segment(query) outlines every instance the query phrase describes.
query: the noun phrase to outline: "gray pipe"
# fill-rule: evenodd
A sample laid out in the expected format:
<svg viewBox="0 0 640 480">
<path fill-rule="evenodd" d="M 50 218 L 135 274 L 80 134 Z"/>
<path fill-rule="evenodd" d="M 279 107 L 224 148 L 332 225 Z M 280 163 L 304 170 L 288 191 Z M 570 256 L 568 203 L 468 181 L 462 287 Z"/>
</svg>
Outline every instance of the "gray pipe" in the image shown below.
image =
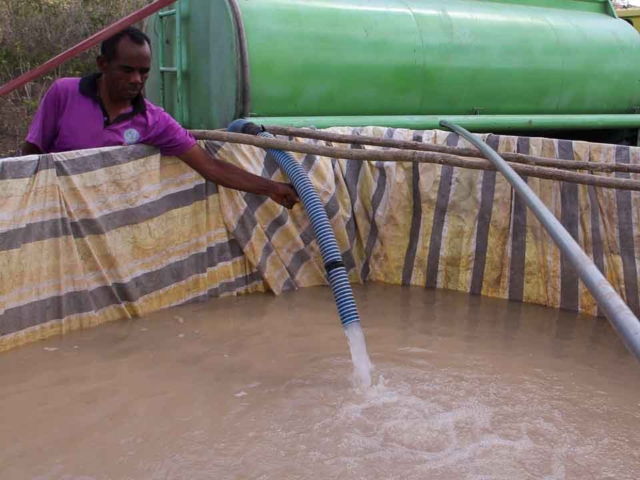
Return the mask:
<svg viewBox="0 0 640 480">
<path fill-rule="evenodd" d="M 640 322 L 588 256 L 552 213 L 515 171 L 509 166 L 507 162 L 490 147 L 466 130 L 447 121 L 441 121 L 440 125 L 460 135 L 481 151 L 505 177 L 517 193 L 522 196 L 528 206 L 545 228 L 574 268 L 609 320 L 629 351 L 640 361 Z"/>
</svg>

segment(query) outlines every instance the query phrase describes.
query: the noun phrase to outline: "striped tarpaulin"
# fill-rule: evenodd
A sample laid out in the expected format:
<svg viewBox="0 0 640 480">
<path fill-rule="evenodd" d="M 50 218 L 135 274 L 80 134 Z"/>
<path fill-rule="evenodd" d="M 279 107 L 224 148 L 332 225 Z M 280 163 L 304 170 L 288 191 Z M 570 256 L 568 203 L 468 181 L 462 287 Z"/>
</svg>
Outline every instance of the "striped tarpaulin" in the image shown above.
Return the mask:
<svg viewBox="0 0 640 480">
<path fill-rule="evenodd" d="M 164 308 L 199 299 L 252 291 L 264 291 L 263 279 L 248 263 L 238 243 L 229 235 L 222 222 L 216 185 L 207 182 L 176 158 L 162 158 L 152 148 L 138 146 L 97 151 L 0 160 L 0 318 L 0 351 L 52 335 L 117 319 L 143 315 Z"/>
<path fill-rule="evenodd" d="M 327 284 L 319 252 L 307 217 L 299 206 L 289 212 L 266 198 L 215 187 L 176 158 L 161 158 L 153 148 L 138 146 L 0 160 L 0 351 L 50 336 L 197 300 L 226 295 L 268 290 L 276 293 L 301 287 Z M 347 161 L 296 154 L 324 201 L 352 282 L 372 281 L 455 290 L 597 314 L 596 304 L 543 230 L 500 174 L 432 165 Z M 611 190 L 530 178 L 528 182 L 600 268 L 634 311 L 639 312 L 637 248 L 640 197 L 635 192 Z M 639 164 L 639 148 L 533 138 L 491 136 L 485 140 L 501 152 L 518 152 L 554 158 Z M 202 144 L 213 153 L 254 173 L 285 181 L 273 158 L 254 147 L 207 142 Z M 330 131 L 362 134 L 454 146 L 469 146 L 455 135 L 439 131 L 421 132 L 372 127 L 359 129 L 335 128 Z"/>
</svg>

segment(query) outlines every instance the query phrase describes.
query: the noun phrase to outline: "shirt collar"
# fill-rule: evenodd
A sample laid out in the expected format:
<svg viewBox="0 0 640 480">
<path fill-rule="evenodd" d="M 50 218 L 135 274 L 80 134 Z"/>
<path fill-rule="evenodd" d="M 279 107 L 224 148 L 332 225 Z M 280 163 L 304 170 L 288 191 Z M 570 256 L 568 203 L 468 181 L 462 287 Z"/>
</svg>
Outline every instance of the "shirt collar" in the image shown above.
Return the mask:
<svg viewBox="0 0 640 480">
<path fill-rule="evenodd" d="M 98 94 L 98 79 L 103 74 L 99 73 L 94 73 L 81 78 L 79 85 L 79 90 L 81 94 L 92 99 L 98 101 L 102 106 L 102 102 Z M 146 113 L 146 103 L 142 94 L 138 94 L 131 102 L 133 108 L 132 113 L 136 114 L 138 113 Z"/>
</svg>

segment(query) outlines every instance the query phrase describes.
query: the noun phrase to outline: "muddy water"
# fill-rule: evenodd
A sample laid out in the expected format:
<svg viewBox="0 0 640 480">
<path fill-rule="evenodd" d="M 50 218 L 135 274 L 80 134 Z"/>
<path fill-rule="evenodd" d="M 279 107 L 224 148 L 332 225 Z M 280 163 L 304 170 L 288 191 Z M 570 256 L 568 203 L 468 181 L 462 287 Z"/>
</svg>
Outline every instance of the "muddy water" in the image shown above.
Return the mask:
<svg viewBox="0 0 640 480">
<path fill-rule="evenodd" d="M 442 292 L 372 285 L 355 289 L 373 367 L 373 388 L 360 392 L 352 386 L 349 349 L 334 309 L 330 289 L 310 289 L 276 298 L 266 295 L 221 300 L 162 312 L 141 320 L 125 321 L 31 345 L 0 356 L 0 479 L 445 479 L 637 479 L 640 474 L 640 367 L 630 358 L 606 322 L 547 309 Z"/>
</svg>

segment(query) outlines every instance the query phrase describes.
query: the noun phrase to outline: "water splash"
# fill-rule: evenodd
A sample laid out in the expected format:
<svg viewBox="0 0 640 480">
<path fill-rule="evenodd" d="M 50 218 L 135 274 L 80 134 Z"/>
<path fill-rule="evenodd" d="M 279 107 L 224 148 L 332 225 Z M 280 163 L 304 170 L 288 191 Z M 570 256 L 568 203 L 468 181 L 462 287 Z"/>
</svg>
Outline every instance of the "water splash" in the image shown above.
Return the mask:
<svg viewBox="0 0 640 480">
<path fill-rule="evenodd" d="M 346 325 L 344 329 L 347 337 L 354 368 L 353 373 L 353 379 L 354 383 L 357 388 L 370 388 L 372 384 L 372 365 L 367 350 L 365 338 L 359 321 Z"/>
</svg>

